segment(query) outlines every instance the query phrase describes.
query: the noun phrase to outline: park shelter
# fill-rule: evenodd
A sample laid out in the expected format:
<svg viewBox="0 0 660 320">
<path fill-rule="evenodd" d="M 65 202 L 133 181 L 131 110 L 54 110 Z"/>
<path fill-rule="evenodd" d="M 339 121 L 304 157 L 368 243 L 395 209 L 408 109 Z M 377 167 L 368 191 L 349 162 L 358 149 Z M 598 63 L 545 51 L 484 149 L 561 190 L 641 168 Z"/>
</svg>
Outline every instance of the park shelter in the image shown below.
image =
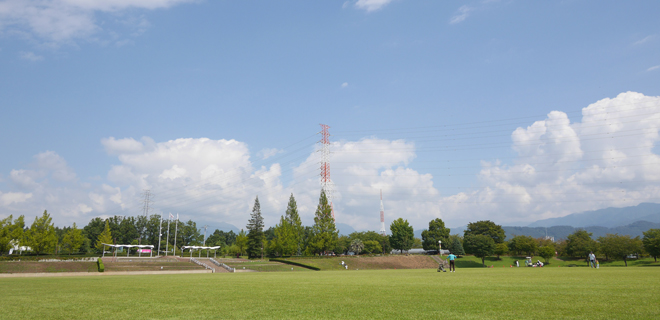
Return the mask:
<svg viewBox="0 0 660 320">
<path fill-rule="evenodd" d="M 204 246 L 183 246 L 182 249 L 183 250 L 189 249 L 191 258 L 192 258 L 192 253 L 194 250 L 198 250 L 198 257 L 201 257 L 201 250 L 207 250 L 207 259 L 209 254 L 208 250 L 214 250 L 214 259 L 216 256 L 217 250 L 218 248 L 219 250 L 220 246 L 214 246 L 210 247 Z"/>
<path fill-rule="evenodd" d="M 150 249 L 150 257 L 152 257 L 154 245 L 132 245 L 116 244 L 118 245 L 107 244 L 103 243 L 103 255 L 102 255 L 104 258 L 105 250 L 105 246 L 109 247 L 114 248 L 114 256 L 116 257 L 117 250 L 116 249 L 119 248 L 127 248 L 127 257 L 129 256 L 130 252 L 130 248 L 137 248 L 142 249 L 146 248 Z M 139 257 L 141 257 L 141 250 L 138 250 Z"/>
</svg>

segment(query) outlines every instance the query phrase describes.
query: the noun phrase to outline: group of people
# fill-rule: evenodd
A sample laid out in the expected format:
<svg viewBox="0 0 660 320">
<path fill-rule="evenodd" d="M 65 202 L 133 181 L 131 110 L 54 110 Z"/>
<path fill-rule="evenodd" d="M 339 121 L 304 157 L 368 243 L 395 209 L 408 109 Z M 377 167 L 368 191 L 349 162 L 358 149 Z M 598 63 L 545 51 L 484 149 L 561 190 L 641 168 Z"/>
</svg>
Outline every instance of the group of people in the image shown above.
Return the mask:
<svg viewBox="0 0 660 320">
<path fill-rule="evenodd" d="M 591 251 L 588 257 L 589 257 L 590 267 L 593 268 L 599 268 L 599 264 L 597 259 L 596 258 L 594 253 L 592 252 Z"/>
<path fill-rule="evenodd" d="M 446 259 L 449 261 L 449 268 L 450 272 L 455 272 L 455 262 L 456 256 L 450 252 Z M 588 256 L 591 268 L 599 268 L 599 264 L 593 252 L 590 252 L 589 256 Z M 525 260 L 526 266 L 533 267 L 542 267 L 545 265 L 539 259 L 535 264 L 530 260 Z M 438 272 L 442 271 L 445 272 L 443 264 L 441 263 L 438 268 Z M 517 259 L 514 266 L 519 267 L 519 263 Z"/>
</svg>

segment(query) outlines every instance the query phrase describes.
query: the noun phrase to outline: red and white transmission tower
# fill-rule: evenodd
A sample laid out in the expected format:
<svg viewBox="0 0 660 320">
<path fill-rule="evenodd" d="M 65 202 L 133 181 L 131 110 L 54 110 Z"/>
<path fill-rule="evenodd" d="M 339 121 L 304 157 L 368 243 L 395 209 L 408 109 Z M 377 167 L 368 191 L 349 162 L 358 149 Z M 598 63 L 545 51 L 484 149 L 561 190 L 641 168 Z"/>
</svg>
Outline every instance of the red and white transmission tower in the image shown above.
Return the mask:
<svg viewBox="0 0 660 320">
<path fill-rule="evenodd" d="M 328 131 L 329 127 L 328 125 L 320 124 L 322 130 L 320 133 L 322 134 L 321 145 L 321 171 L 320 175 L 321 179 L 321 186 L 325 193 L 332 209 L 332 213 L 333 221 L 335 218 L 334 210 L 332 202 L 333 197 L 334 185 L 330 177 L 330 165 L 329 161 L 330 157 L 330 143 L 329 139 L 330 135 Z"/>
<path fill-rule="evenodd" d="M 381 226 L 380 233 L 382 236 L 386 236 L 386 232 L 384 218 L 384 207 L 382 197 L 382 188 L 380 191 L 380 214 Z"/>
</svg>

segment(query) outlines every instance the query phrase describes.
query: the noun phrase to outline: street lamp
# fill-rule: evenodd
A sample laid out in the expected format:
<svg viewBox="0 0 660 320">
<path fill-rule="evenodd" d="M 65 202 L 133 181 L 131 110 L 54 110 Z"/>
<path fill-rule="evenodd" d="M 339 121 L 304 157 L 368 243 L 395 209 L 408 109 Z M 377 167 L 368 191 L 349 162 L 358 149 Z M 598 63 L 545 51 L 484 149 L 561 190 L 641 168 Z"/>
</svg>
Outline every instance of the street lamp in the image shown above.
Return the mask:
<svg viewBox="0 0 660 320">
<path fill-rule="evenodd" d="M 442 256 L 441 251 L 442 250 L 441 247 L 441 240 L 438 241 L 439 245 L 439 256 Z"/>
</svg>

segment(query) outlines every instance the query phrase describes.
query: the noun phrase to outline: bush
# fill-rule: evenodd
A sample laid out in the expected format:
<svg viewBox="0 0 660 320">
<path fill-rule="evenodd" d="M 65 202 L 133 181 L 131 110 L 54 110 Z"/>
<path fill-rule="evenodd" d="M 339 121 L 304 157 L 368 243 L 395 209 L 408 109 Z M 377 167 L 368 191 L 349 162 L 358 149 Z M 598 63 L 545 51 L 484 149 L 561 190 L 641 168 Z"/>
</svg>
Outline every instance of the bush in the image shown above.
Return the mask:
<svg viewBox="0 0 660 320">
<path fill-rule="evenodd" d="M 104 272 L 104 266 L 101 258 L 100 258 L 97 260 L 98 272 Z"/>
<path fill-rule="evenodd" d="M 318 271 L 322 270 L 321 269 L 317 267 L 312 266 L 301 263 L 296 262 L 282 259 L 269 259 L 269 261 L 279 262 L 283 263 L 297 266 L 313 270 Z"/>
</svg>

